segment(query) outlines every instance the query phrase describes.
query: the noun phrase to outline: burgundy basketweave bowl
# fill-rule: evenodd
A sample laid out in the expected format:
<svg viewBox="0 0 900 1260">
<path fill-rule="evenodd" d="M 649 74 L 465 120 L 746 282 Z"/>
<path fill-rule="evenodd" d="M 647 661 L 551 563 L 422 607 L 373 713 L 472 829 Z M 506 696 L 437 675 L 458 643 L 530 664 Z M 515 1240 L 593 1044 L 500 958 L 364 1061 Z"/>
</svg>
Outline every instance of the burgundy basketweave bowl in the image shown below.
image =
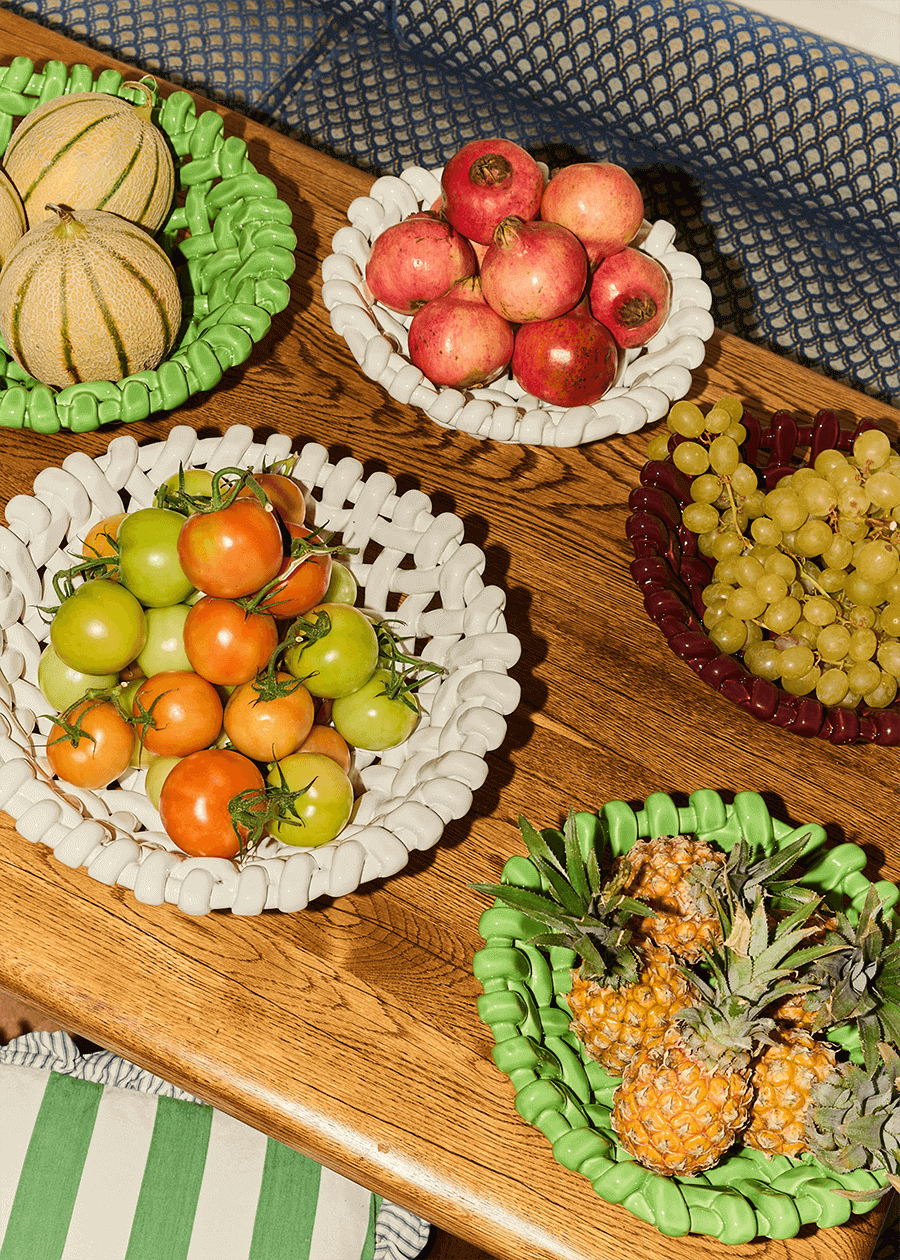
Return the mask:
<svg viewBox="0 0 900 1260">
<path fill-rule="evenodd" d="M 828 707 L 812 696 L 794 696 L 773 682 L 751 675 L 737 655 L 724 654 L 710 639 L 703 624 L 702 589 L 711 582 L 714 564 L 697 551 L 697 537 L 681 525 L 681 510 L 690 500 L 691 479 L 671 463 L 671 451 L 681 438 L 673 434 L 668 459 L 648 462 L 641 471 L 640 486 L 631 493 L 626 531 L 635 555 L 630 573 L 642 593 L 648 614 L 663 632 L 672 651 L 726 699 L 754 717 L 803 736 L 823 738 L 835 744 L 866 742 L 889 746 L 900 743 L 900 697 L 886 709 Z M 825 449 L 850 450 L 857 435 L 878 425 L 873 419 L 864 419 L 854 428 L 841 428 L 834 411 L 820 410 L 811 424 L 801 424 L 788 411 L 777 411 L 766 426 L 746 410 L 741 421 L 748 433 L 742 447 L 742 459 L 756 470 L 762 488 L 771 490 L 781 477 L 814 460 Z"/>
</svg>

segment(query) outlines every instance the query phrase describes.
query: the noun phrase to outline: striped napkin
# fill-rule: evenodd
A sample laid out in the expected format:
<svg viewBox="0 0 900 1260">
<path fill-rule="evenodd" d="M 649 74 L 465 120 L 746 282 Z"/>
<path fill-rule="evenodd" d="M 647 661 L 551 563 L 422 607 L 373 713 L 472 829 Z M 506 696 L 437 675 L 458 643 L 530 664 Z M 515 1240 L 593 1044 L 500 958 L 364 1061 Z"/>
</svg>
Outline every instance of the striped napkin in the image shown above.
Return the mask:
<svg viewBox="0 0 900 1260">
<path fill-rule="evenodd" d="M 361 1187 L 206 1104 L 0 1059 L 0 1260 L 414 1260 L 428 1241 L 428 1226 Z M 103 1054 L 105 1075 L 114 1080 L 122 1060 Z M 127 1064 L 132 1074 L 160 1080 Z M 17 1041 L 34 1043 L 39 1033 Z"/>
</svg>

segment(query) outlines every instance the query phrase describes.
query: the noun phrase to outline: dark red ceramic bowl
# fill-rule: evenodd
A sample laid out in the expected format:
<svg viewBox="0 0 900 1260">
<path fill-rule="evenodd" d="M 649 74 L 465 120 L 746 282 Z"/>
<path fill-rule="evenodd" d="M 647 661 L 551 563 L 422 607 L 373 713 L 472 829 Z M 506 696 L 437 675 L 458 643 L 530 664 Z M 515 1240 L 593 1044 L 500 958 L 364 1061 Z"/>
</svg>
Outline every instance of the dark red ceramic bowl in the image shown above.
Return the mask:
<svg viewBox="0 0 900 1260">
<path fill-rule="evenodd" d="M 642 593 L 647 612 L 666 637 L 671 650 L 726 699 L 756 718 L 807 737 L 818 737 L 836 744 L 867 742 L 890 746 L 900 743 L 900 698 L 886 709 L 826 707 L 813 696 L 793 696 L 772 682 L 751 675 L 738 655 L 724 655 L 710 639 L 702 622 L 704 608 L 700 592 L 712 579 L 713 564 L 697 551 L 697 537 L 681 525 L 681 508 L 690 502 L 690 478 L 677 469 L 669 459 L 647 462 L 641 473 L 641 484 L 629 497 L 630 516 L 625 527 L 635 555 L 630 572 Z M 754 467 L 765 490 L 771 489 L 779 479 L 814 459 L 824 449 L 850 450 L 859 433 L 877 426 L 874 420 L 863 420 L 854 428 L 842 428 L 833 411 L 821 410 L 811 424 L 802 425 L 787 411 L 776 412 L 766 426 L 746 410 L 742 419 L 748 435 L 741 449 L 744 461 Z M 670 441 L 670 454 L 681 439 L 675 434 Z"/>
</svg>

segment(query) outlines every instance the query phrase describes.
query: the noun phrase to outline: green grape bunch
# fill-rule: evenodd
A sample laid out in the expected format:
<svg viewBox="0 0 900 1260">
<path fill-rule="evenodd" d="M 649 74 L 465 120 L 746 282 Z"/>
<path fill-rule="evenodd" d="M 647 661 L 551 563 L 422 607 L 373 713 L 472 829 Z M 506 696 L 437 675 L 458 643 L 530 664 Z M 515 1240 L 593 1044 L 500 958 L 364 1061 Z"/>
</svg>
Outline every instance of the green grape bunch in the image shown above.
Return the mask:
<svg viewBox="0 0 900 1260">
<path fill-rule="evenodd" d="M 813 462 L 782 477 L 770 491 L 761 486 L 756 471 L 741 458 L 746 436 L 739 399 L 722 398 L 705 415 L 697 405 L 680 400 L 668 412 L 666 430 L 649 440 L 648 459 L 669 459 L 690 479 L 691 502 L 682 509 L 682 525 L 697 536 L 698 551 L 714 564 L 710 582 L 702 591 L 704 625 L 712 642 L 725 654 L 741 653 L 746 669 L 797 696 L 814 695 L 825 706 L 885 708 L 894 702 L 900 682 L 900 456 L 885 432 L 872 428 L 857 435 L 848 454 L 832 448 L 820 452 Z M 682 437 L 669 456 L 668 445 L 672 432 Z"/>
</svg>

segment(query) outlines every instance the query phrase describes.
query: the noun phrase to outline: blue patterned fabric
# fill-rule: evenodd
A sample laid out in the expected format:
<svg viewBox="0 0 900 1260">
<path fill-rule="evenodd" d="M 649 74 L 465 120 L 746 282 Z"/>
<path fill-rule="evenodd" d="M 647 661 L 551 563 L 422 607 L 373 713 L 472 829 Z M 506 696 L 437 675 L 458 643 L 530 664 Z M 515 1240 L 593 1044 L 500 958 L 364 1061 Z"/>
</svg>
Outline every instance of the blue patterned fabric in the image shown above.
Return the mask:
<svg viewBox="0 0 900 1260">
<path fill-rule="evenodd" d="M 713 313 L 719 327 L 788 355 L 894 405 L 900 404 L 900 67 L 721 0 L 599 0 L 581 7 L 555 0 L 255 0 L 218 5 L 148 0 L 139 11 L 127 0 L 22 0 L 9 6 L 271 121 L 306 142 L 379 174 L 411 164 L 438 165 L 475 135 L 503 134 L 550 161 L 611 160 L 629 167 L 643 189 L 649 216 L 676 224 L 679 248 L 695 253 L 713 292 Z M 785 404 L 815 409 L 816 400 L 785 399 Z"/>
</svg>

